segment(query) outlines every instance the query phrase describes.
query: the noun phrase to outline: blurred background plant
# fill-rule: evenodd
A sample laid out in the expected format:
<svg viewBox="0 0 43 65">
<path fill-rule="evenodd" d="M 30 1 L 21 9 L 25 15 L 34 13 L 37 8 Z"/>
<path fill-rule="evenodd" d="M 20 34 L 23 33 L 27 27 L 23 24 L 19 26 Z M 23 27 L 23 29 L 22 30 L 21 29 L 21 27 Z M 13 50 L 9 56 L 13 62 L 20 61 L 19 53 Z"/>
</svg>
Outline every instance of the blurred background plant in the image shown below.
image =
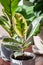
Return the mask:
<svg viewBox="0 0 43 65">
<path fill-rule="evenodd" d="M 36 16 L 38 16 L 43 15 L 43 0 L 24 0 L 30 2 L 33 4 L 34 8 L 33 9 Z M 41 26 L 43 26 L 43 17 L 40 23 L 41 23 Z"/>
</svg>

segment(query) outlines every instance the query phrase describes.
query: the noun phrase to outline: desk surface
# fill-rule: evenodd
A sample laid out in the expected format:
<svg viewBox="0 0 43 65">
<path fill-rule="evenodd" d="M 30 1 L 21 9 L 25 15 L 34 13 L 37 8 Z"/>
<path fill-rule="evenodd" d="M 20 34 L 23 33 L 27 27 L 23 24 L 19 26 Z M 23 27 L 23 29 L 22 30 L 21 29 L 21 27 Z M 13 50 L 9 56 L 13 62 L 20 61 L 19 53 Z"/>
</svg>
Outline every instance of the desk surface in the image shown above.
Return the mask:
<svg viewBox="0 0 43 65">
<path fill-rule="evenodd" d="M 43 55 L 36 55 L 35 65 L 43 65 Z M 0 58 L 0 65 L 10 65 L 10 62 L 5 61 Z M 32 48 L 30 47 L 25 51 L 29 51 L 27 52 L 32 51 Z"/>
</svg>

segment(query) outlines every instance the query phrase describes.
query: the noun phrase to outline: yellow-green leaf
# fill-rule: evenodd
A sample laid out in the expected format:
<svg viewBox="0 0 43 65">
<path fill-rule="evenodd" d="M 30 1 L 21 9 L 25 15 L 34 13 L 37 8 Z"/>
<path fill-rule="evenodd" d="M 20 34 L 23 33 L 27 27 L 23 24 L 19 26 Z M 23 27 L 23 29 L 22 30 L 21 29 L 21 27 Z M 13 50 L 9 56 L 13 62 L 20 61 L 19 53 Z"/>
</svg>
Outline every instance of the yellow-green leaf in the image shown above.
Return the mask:
<svg viewBox="0 0 43 65">
<path fill-rule="evenodd" d="M 22 14 L 16 13 L 14 18 L 13 21 L 13 26 L 15 31 L 18 35 L 19 36 L 22 38 L 23 38 L 26 32 L 27 26 L 27 24 L 25 18 L 21 15 Z"/>
</svg>

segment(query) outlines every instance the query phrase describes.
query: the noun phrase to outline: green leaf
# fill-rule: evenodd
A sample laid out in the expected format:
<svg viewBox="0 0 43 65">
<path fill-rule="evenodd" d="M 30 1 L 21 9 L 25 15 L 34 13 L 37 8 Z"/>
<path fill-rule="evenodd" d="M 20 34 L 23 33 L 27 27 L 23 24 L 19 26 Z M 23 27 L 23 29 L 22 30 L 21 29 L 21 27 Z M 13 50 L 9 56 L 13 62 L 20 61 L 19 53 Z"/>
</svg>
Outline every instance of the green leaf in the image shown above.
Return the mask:
<svg viewBox="0 0 43 65">
<path fill-rule="evenodd" d="M 43 0 L 39 0 L 35 6 L 34 5 L 34 10 L 36 13 L 40 12 L 40 14 L 43 13 Z"/>
<path fill-rule="evenodd" d="M 8 21 L 8 18 L 4 16 L 0 16 L 5 20 Z"/>
<path fill-rule="evenodd" d="M 20 51 L 20 48 L 16 45 L 17 46 L 13 45 L 9 45 L 3 44 L 5 47 L 11 50 L 16 51 Z"/>
<path fill-rule="evenodd" d="M 12 42 L 20 44 L 22 44 L 22 43 L 14 39 L 10 38 L 5 38 L 4 37 L 3 42 Z"/>
<path fill-rule="evenodd" d="M 33 36 L 36 30 L 39 25 L 40 22 L 43 17 L 43 16 L 39 16 L 39 17 L 35 19 L 32 23 L 32 29 L 30 35 L 31 38 L 32 34 Z"/>
<path fill-rule="evenodd" d="M 32 25 L 29 25 L 28 30 L 27 28 L 26 39 L 27 39 L 31 31 L 32 27 Z"/>
<path fill-rule="evenodd" d="M 7 1 L 3 0 L 4 1 L 1 0 L 0 1 L 4 8 L 8 13 L 11 13 L 11 8 L 10 8 L 11 6 L 10 3 L 11 5 L 10 1 L 12 0 L 5 0 Z"/>
<path fill-rule="evenodd" d="M 8 27 L 10 27 L 10 24 L 9 25 L 8 18 L 4 16 L 0 16 L 0 25 L 3 25 L 1 23 L 3 23 L 5 26 L 7 25 Z M 6 25 L 5 24 L 6 24 Z"/>
<path fill-rule="evenodd" d="M 4 16 L 0 16 L 0 24 L 9 34 L 11 37 L 10 25 L 7 18 Z"/>
<path fill-rule="evenodd" d="M 14 15 L 15 12 L 17 7 L 20 0 L 5 0 L 7 1 L 3 0 L 0 0 L 0 2 L 3 6 L 6 12 L 9 13 L 10 16 Z"/>
<path fill-rule="evenodd" d="M 14 55 L 15 58 L 19 56 L 22 56 L 24 54 L 21 52 L 15 52 Z"/>
<path fill-rule="evenodd" d="M 22 14 L 26 20 L 27 21 L 27 25 L 28 25 L 32 22 L 31 19 L 32 21 L 35 17 L 34 12 L 33 10 L 34 6 L 29 6 L 31 7 L 27 6 L 23 5 L 24 6 L 19 6 L 16 11 L 18 13 Z M 32 17 L 33 17 L 33 18 L 32 19 Z"/>
<path fill-rule="evenodd" d="M 28 37 L 26 41 L 27 43 L 30 37 L 31 38 L 33 36 L 37 29 L 41 20 L 43 17 L 43 16 L 41 16 L 37 18 L 32 22 L 32 28 Z M 29 31 L 29 30 L 28 29 L 28 31 Z M 37 32 L 38 34 L 38 31 Z"/>
<path fill-rule="evenodd" d="M 33 14 L 34 10 L 33 12 L 33 7 L 35 6 L 29 6 L 31 7 L 27 6 L 23 5 L 24 6 L 19 6 L 16 11 L 17 13 L 21 13 L 27 20 L 29 14 Z"/>
<path fill-rule="evenodd" d="M 0 25 L 5 25 L 1 19 L 0 21 Z"/>
<path fill-rule="evenodd" d="M 16 10 L 18 6 L 18 3 L 21 1 L 19 0 L 12 0 L 11 7 L 12 15 L 14 15 Z"/>
<path fill-rule="evenodd" d="M 41 31 L 40 27 L 40 23 L 39 23 L 33 35 L 36 36 L 39 32 L 40 34 L 40 29 Z"/>
</svg>

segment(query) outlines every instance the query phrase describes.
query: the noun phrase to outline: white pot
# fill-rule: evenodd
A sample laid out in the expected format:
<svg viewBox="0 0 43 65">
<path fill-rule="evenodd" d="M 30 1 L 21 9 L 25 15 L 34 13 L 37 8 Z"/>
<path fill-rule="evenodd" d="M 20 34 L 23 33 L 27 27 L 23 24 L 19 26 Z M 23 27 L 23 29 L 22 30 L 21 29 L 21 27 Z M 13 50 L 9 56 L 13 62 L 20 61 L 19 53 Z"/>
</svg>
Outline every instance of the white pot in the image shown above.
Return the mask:
<svg viewBox="0 0 43 65">
<path fill-rule="evenodd" d="M 42 25 L 40 33 L 36 36 L 34 36 L 34 43 L 37 48 L 42 51 L 43 51 L 43 27 Z"/>
<path fill-rule="evenodd" d="M 32 56 L 34 58 L 27 60 L 16 60 L 12 58 L 12 54 L 13 55 L 12 53 L 10 57 L 11 61 L 11 65 L 35 65 L 35 55 L 33 53 L 25 52 L 23 53 L 29 56 Z"/>
</svg>

